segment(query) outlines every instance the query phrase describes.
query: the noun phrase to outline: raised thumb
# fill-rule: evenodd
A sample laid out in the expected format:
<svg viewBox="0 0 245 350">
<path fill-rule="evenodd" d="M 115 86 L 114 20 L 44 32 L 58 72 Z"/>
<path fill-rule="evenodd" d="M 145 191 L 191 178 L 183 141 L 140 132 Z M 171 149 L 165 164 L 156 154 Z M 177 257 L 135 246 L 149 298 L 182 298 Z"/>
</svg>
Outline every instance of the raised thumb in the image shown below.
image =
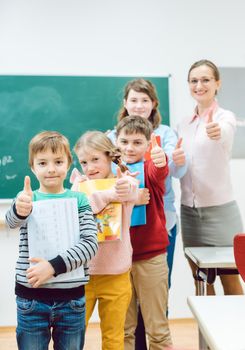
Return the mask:
<svg viewBox="0 0 245 350">
<path fill-rule="evenodd" d="M 182 137 L 178 139 L 175 149 L 179 149 L 180 148 L 182 144 L 183 138 Z"/>
<path fill-rule="evenodd" d="M 156 141 L 156 136 L 153 132 L 151 135 L 151 143 L 153 149 L 155 147 L 158 146 L 157 139 Z"/>
<path fill-rule="evenodd" d="M 207 123 L 212 123 L 213 121 L 213 110 L 210 110 L 208 113 L 208 118 Z"/>
<path fill-rule="evenodd" d="M 123 177 L 120 167 L 118 167 L 116 168 L 117 176 L 118 179 Z"/>
<path fill-rule="evenodd" d="M 25 176 L 24 182 L 24 186 L 23 191 L 29 194 L 32 194 L 31 181 L 30 177 L 29 176 Z"/>
</svg>

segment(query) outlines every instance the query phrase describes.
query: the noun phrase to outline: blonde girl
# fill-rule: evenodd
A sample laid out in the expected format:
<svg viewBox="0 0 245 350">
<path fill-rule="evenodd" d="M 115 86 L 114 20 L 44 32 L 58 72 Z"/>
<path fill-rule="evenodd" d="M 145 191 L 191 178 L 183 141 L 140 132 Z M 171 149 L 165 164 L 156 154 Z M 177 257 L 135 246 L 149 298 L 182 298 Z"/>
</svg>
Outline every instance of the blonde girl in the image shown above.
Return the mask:
<svg viewBox="0 0 245 350">
<path fill-rule="evenodd" d="M 102 350 L 124 350 L 124 326 L 126 314 L 131 298 L 131 287 L 129 273 L 132 261 L 132 250 L 129 232 L 131 214 L 135 202 L 138 196 L 138 185 L 137 181 L 126 173 L 121 173 L 126 169 L 121 166 L 119 151 L 105 134 L 99 131 L 89 131 L 80 137 L 76 144 L 74 149 L 82 168 L 83 172 L 87 179 L 102 179 L 115 177 L 111 169 L 112 161 L 118 164 L 116 186 L 110 190 L 97 191 L 88 198 L 94 214 L 98 213 L 102 210 L 111 202 L 122 202 L 122 239 L 117 241 L 100 243 L 98 252 L 89 265 L 90 281 L 85 289 L 86 303 L 86 323 L 87 325 L 98 300 L 98 310 L 101 323 L 100 324 L 102 335 Z M 74 187 L 77 187 L 78 177 L 75 172 L 75 180 L 73 175 Z"/>
</svg>

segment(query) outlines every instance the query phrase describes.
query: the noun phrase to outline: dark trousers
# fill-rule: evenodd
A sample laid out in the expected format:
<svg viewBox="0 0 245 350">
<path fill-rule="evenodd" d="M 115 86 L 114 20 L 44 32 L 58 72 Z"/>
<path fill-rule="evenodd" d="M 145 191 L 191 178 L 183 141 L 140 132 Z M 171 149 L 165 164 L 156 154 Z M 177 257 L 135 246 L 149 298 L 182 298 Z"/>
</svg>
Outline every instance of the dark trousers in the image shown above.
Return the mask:
<svg viewBox="0 0 245 350">
<path fill-rule="evenodd" d="M 135 350 L 147 350 L 146 338 L 145 331 L 144 323 L 142 315 L 140 308 L 139 308 L 138 312 L 138 316 L 137 327 L 135 333 Z"/>
</svg>

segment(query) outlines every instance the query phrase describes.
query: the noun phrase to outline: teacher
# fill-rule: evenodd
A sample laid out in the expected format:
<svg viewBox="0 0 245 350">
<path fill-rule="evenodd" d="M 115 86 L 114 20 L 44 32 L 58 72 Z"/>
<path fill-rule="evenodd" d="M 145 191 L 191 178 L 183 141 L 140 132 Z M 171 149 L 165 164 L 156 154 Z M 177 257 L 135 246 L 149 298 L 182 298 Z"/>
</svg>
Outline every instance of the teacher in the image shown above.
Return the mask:
<svg viewBox="0 0 245 350">
<path fill-rule="evenodd" d="M 177 129 L 179 137 L 183 137 L 183 146 L 189 159 L 187 172 L 181 179 L 181 228 L 184 247 L 203 246 L 232 246 L 235 233 L 243 231 L 241 216 L 233 194 L 231 182 L 229 164 L 236 125 L 236 120 L 233 113 L 220 107 L 216 99 L 217 93 L 221 85 L 219 70 L 214 63 L 208 60 L 200 60 L 191 66 L 188 73 L 188 82 L 191 95 L 196 102 L 196 108 L 192 114 L 182 120 Z M 220 278 L 225 294 L 244 294 L 238 275 L 221 275 Z M 207 285 L 207 295 L 215 295 L 215 290 L 213 285 Z M 194 277 L 196 275 L 196 265 L 188 259 Z"/>
</svg>

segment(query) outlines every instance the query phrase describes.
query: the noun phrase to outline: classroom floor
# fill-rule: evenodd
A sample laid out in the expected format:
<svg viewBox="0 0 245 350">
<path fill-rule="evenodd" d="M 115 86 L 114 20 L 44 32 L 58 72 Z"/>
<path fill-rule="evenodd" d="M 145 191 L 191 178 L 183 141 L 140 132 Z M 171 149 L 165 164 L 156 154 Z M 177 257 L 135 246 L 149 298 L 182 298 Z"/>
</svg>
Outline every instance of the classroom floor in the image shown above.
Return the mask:
<svg viewBox="0 0 245 350">
<path fill-rule="evenodd" d="M 177 319 L 175 320 L 170 320 L 170 326 L 174 347 L 175 350 L 198 350 L 198 330 L 197 323 L 192 319 Z M 91 323 L 88 328 L 86 333 L 84 350 L 101 350 L 100 328 L 98 323 Z M 0 350 L 17 350 L 17 347 L 15 339 L 15 329 L 12 327 L 0 327 Z M 49 350 L 53 349 L 51 344 Z"/>
</svg>

